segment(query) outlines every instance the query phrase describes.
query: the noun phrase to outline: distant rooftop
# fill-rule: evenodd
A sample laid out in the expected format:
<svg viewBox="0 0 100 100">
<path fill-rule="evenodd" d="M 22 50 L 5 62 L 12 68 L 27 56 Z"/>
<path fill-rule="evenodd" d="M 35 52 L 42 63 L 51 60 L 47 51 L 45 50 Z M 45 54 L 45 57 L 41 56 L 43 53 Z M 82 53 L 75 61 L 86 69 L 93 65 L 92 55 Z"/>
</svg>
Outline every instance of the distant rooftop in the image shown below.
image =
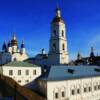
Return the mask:
<svg viewBox="0 0 100 100">
<path fill-rule="evenodd" d="M 47 73 L 44 75 L 40 77 L 40 80 L 54 81 L 65 80 L 75 79 L 82 78 L 86 78 L 91 77 L 100 76 L 100 67 L 96 66 L 52 66 L 48 72 L 49 73 Z"/>
<path fill-rule="evenodd" d="M 26 62 L 14 61 L 9 63 L 4 65 L 4 66 L 8 66 L 19 67 L 39 67 L 39 66 L 31 64 Z"/>
</svg>

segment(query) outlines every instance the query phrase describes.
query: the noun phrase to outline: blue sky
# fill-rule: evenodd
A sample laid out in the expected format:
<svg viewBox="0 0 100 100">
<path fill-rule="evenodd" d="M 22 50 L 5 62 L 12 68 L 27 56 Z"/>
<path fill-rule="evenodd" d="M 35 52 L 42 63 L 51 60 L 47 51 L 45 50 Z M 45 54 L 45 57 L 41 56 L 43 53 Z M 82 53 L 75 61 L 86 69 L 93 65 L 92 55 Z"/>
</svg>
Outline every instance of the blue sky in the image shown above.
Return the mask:
<svg viewBox="0 0 100 100">
<path fill-rule="evenodd" d="M 74 59 L 75 58 L 78 51 L 84 56 L 88 56 L 90 51 L 90 47 L 93 46 L 94 46 L 95 50 L 95 54 L 96 53 L 100 54 L 100 28 L 100 0 L 0 0 L 0 47 L 1 47 L 4 40 L 8 40 L 11 39 L 13 31 L 14 32 L 16 32 L 16 34 L 19 44 L 23 38 L 24 39 L 28 54 L 31 56 L 35 55 L 35 54 L 40 52 L 43 47 L 48 53 L 49 44 L 50 32 L 50 23 L 55 14 L 55 10 L 57 3 L 58 2 L 62 12 L 62 17 L 66 24 L 67 32 L 68 50 L 70 58 L 70 59 Z"/>
</svg>

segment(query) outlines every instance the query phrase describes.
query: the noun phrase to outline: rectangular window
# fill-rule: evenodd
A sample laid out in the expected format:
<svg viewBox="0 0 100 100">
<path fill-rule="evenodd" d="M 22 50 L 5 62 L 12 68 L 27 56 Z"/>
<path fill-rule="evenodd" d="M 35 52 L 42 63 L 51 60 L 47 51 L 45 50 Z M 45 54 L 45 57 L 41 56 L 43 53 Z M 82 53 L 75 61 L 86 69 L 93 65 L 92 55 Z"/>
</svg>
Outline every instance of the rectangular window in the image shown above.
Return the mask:
<svg viewBox="0 0 100 100">
<path fill-rule="evenodd" d="M 62 97 L 65 97 L 65 92 L 63 90 L 62 95 Z"/>
<path fill-rule="evenodd" d="M 91 86 L 90 88 L 89 86 L 89 92 L 93 91 L 92 90 Z"/>
<path fill-rule="evenodd" d="M 98 89 L 100 90 L 100 85 L 98 85 Z"/>
<path fill-rule="evenodd" d="M 21 80 L 18 80 L 18 83 L 21 83 Z"/>
<path fill-rule="evenodd" d="M 13 75 L 13 70 L 9 70 L 9 75 Z"/>
<path fill-rule="evenodd" d="M 26 75 L 29 75 L 29 70 L 26 70 Z"/>
<path fill-rule="evenodd" d="M 94 89 L 95 90 L 97 90 L 97 86 L 95 84 Z"/>
<path fill-rule="evenodd" d="M 75 94 L 75 90 L 72 90 L 72 95 L 74 95 Z"/>
<path fill-rule="evenodd" d="M 26 80 L 26 83 L 30 82 L 28 81 L 30 80 Z"/>
<path fill-rule="evenodd" d="M 84 92 L 87 92 L 87 88 L 84 88 Z"/>
<path fill-rule="evenodd" d="M 21 75 L 21 70 L 18 70 L 18 75 Z"/>
<path fill-rule="evenodd" d="M 80 89 L 77 89 L 77 94 L 80 94 Z"/>
<path fill-rule="evenodd" d="M 33 75 L 36 75 L 36 70 L 33 70 Z"/>
<path fill-rule="evenodd" d="M 58 99 L 58 93 L 55 93 L 55 98 Z"/>
</svg>

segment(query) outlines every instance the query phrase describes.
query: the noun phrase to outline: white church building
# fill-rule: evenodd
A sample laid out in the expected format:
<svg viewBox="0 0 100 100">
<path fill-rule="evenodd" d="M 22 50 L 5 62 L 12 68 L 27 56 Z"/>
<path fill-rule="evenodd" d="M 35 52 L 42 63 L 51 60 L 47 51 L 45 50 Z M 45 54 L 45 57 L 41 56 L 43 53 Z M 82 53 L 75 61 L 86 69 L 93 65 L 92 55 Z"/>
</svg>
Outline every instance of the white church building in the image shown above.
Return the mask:
<svg viewBox="0 0 100 100">
<path fill-rule="evenodd" d="M 12 39 L 7 43 L 5 41 L 2 47 L 2 51 L 0 53 L 0 64 L 2 64 L 2 65 L 12 61 L 23 61 L 28 58 L 28 55 L 27 55 L 24 43 L 24 42 L 23 40 L 19 50 L 18 45 L 18 43 L 14 32 Z"/>
</svg>

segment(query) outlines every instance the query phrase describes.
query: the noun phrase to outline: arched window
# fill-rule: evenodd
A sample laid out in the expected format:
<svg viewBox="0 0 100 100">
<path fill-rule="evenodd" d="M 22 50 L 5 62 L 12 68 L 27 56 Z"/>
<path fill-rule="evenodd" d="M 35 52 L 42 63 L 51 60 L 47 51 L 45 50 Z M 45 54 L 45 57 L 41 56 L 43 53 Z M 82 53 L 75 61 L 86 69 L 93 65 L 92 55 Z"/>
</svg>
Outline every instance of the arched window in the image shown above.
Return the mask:
<svg viewBox="0 0 100 100">
<path fill-rule="evenodd" d="M 64 37 L 64 30 L 62 30 L 62 37 Z"/>
<path fill-rule="evenodd" d="M 78 84 L 76 88 L 77 88 L 76 93 L 79 94 L 81 93 L 81 86 Z"/>
<path fill-rule="evenodd" d="M 88 92 L 88 84 L 84 84 L 83 89 L 84 94 L 85 93 Z"/>
<path fill-rule="evenodd" d="M 56 36 L 56 30 L 53 31 L 54 36 Z"/>
<path fill-rule="evenodd" d="M 16 57 L 15 59 L 14 57 L 14 61 L 17 61 Z"/>
<path fill-rule="evenodd" d="M 55 88 L 53 92 L 54 94 L 54 99 L 58 99 L 59 97 L 59 89 L 57 88 Z"/>
<path fill-rule="evenodd" d="M 53 46 L 53 50 L 56 50 L 56 44 L 54 42 Z"/>
<path fill-rule="evenodd" d="M 94 91 L 98 90 L 98 83 L 96 81 L 94 84 Z"/>
<path fill-rule="evenodd" d="M 61 87 L 61 98 L 64 98 L 65 96 L 65 87 Z"/>
<path fill-rule="evenodd" d="M 76 93 L 76 87 L 75 86 L 71 86 L 71 92 L 70 90 L 71 94 L 71 95 L 75 95 Z"/>
<path fill-rule="evenodd" d="M 65 50 L 65 46 L 66 45 L 62 44 L 62 50 Z"/>
</svg>

